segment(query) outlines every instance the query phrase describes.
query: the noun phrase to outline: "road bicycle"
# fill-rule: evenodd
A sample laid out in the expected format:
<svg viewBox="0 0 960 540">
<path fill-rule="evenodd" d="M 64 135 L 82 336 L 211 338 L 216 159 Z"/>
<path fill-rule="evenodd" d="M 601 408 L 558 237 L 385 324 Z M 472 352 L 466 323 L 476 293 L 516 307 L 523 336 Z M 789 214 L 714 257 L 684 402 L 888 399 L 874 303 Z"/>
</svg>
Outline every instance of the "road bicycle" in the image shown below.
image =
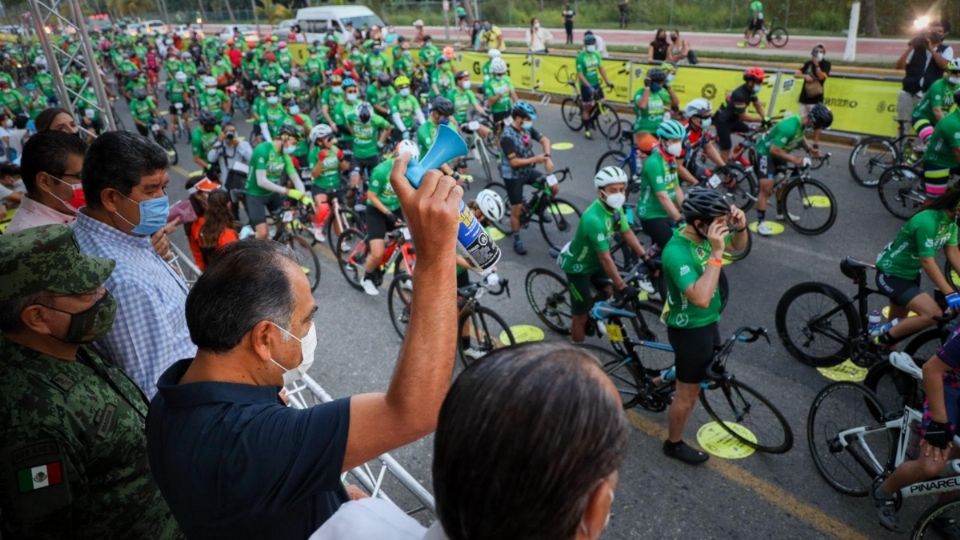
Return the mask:
<svg viewBox="0 0 960 540">
<path fill-rule="evenodd" d="M 162 118 L 154 118 L 150 124 L 150 130 L 153 138 L 166 152 L 171 165 L 176 165 L 178 162 L 178 153 L 174 144 L 167 135 L 165 131 L 166 121 Z"/>
<path fill-rule="evenodd" d="M 480 299 L 487 293 L 495 296 L 505 293 L 510 296 L 508 280 L 504 279 L 494 282 L 484 278 L 483 282 L 474 283 L 458 289 L 458 338 L 457 345 L 458 357 L 464 367 L 497 349 L 514 345 L 516 340 L 510 327 L 498 313 L 490 308 L 480 304 Z M 396 274 L 389 288 L 388 299 L 388 309 L 393 327 L 402 340 L 405 336 L 411 313 L 413 282 L 411 276 L 404 272 Z"/>
<path fill-rule="evenodd" d="M 784 293 L 778 303 L 775 316 L 777 332 L 787 351 L 797 360 L 812 367 L 828 367 L 837 365 L 849 359 L 858 366 L 869 367 L 882 361 L 881 353 L 873 339 L 868 322 L 869 308 L 868 298 L 875 294 L 886 297 L 878 290 L 867 285 L 867 268 L 877 270 L 874 265 L 847 256 L 840 264 L 841 272 L 857 285 L 857 293 L 851 298 L 831 285 L 819 282 L 804 282 L 793 286 Z M 905 347 L 905 352 L 912 355 L 940 344 L 944 336 L 944 327 L 950 318 L 938 318 L 938 327 L 925 330 L 912 337 Z"/>
<path fill-rule="evenodd" d="M 179 141 L 190 142 L 191 136 L 189 122 L 185 115 L 183 103 L 174 103 L 175 112 L 171 126 L 171 138 L 173 143 L 175 144 Z"/>
<path fill-rule="evenodd" d="M 476 160 L 480 165 L 487 182 L 494 182 L 494 170 L 498 170 L 498 148 L 496 142 L 496 132 L 494 124 L 490 118 L 474 114 L 471 121 L 465 124 L 463 132 L 468 151 L 468 159 Z M 490 133 L 486 139 L 480 136 L 476 131 L 482 125 L 489 129 Z"/>
<path fill-rule="evenodd" d="M 880 199 L 884 206 L 891 214 L 900 219 L 907 220 L 923 208 L 927 198 L 925 190 L 923 170 L 920 166 L 896 165 L 884 171 L 877 186 Z M 949 181 L 949 188 L 955 187 L 957 179 L 956 175 L 951 174 Z"/>
<path fill-rule="evenodd" d="M 563 183 L 571 174 L 569 167 L 549 173 L 543 173 L 538 177 L 525 183 L 533 188 L 532 194 L 524 200 L 522 213 L 520 219 L 521 227 L 525 228 L 531 223 L 537 223 L 544 239 L 550 247 L 558 251 L 573 238 L 580 220 L 581 212 L 573 203 L 563 198 L 554 195 L 547 179 L 551 176 L 557 179 L 557 183 Z M 490 220 L 489 223 L 504 234 L 511 234 L 510 217 L 509 210 L 497 221 Z M 490 182 L 484 187 L 498 193 L 503 201 L 509 201 L 507 189 L 503 182 Z"/>
<path fill-rule="evenodd" d="M 773 198 L 776 203 L 776 212 L 797 232 L 804 235 L 819 235 L 830 229 L 835 222 L 838 214 L 836 198 L 830 189 L 821 181 L 810 176 L 815 167 L 789 166 L 781 162 L 777 167 L 777 171 L 774 179 Z M 830 153 L 812 160 L 817 169 L 830 160 Z"/>
<path fill-rule="evenodd" d="M 848 382 L 837 382 L 824 387 L 813 400 L 807 419 L 807 437 L 810 452 L 819 474 L 834 490 L 845 495 L 860 497 L 866 497 L 877 481 L 890 473 L 907 460 L 917 457 L 920 435 L 919 430 L 922 420 L 922 408 L 907 406 L 892 410 L 884 408 L 873 392 L 864 386 Z M 904 498 L 956 491 L 960 486 L 960 460 L 954 459 L 945 463 L 943 476 L 902 487 L 895 495 L 898 508 Z M 932 533 L 943 518 L 955 520 L 960 518 L 960 499 L 949 498 L 936 502 L 925 510 L 915 523 L 911 536 L 915 539 L 941 537 Z M 918 384 L 922 379 L 922 371 L 908 354 L 892 353 L 889 359 L 891 366 Z M 960 436 L 954 435 L 953 446 L 960 445 Z"/>
<path fill-rule="evenodd" d="M 342 187 L 328 194 L 327 202 L 330 206 L 330 213 L 324 231 L 327 241 L 332 252 L 336 253 L 338 238 L 346 231 L 355 230 L 365 234 L 366 228 L 365 220 L 366 206 L 361 203 L 352 205 L 350 201 L 359 201 L 356 188 L 348 187 Z"/>
<path fill-rule="evenodd" d="M 564 99 L 561 103 L 561 109 L 562 119 L 570 130 L 579 131 L 584 128 L 583 113 L 583 104 L 579 86 L 574 75 L 569 74 L 565 66 L 556 73 L 557 81 L 571 87 L 571 96 Z M 621 124 L 619 116 L 616 110 L 604 98 L 594 100 L 590 116 L 593 123 L 602 135 L 608 140 L 617 140 L 621 134 Z"/>
<path fill-rule="evenodd" d="M 760 29 L 752 30 L 745 42 L 752 47 L 756 47 L 761 44 L 763 40 L 777 48 L 782 48 L 786 46 L 789 41 L 789 35 L 786 29 L 782 26 L 768 27 L 765 22 Z"/>
<path fill-rule="evenodd" d="M 365 265 L 368 254 L 367 234 L 356 229 L 348 229 L 338 238 L 335 252 L 340 271 L 352 288 L 363 291 L 362 281 L 366 274 Z M 409 276 L 413 274 L 415 259 L 414 247 L 409 229 L 404 225 L 397 228 L 387 233 L 385 240 L 385 249 L 379 265 L 377 276 L 372 276 L 377 287 L 381 285 L 383 272 L 393 271 L 395 277 L 402 272 Z"/>
<path fill-rule="evenodd" d="M 889 168 L 900 165 L 911 167 L 917 166 L 922 161 L 923 149 L 919 147 L 916 135 L 910 133 L 905 121 L 899 121 L 897 137 L 875 136 L 869 136 L 860 140 L 851 152 L 848 161 L 849 172 L 856 182 L 863 186 L 870 187 L 878 185 L 882 175 Z"/>
<path fill-rule="evenodd" d="M 633 322 L 643 317 L 640 311 L 609 302 L 601 301 L 594 305 L 590 313 L 591 319 L 613 348 L 614 353 L 600 347 L 586 346 L 589 350 L 599 357 L 604 371 L 617 388 L 625 409 L 638 405 L 653 412 L 661 412 L 669 406 L 675 390 L 675 370 L 650 366 L 648 351 L 652 351 L 660 361 L 675 357 L 671 344 L 641 334 L 630 335 L 635 326 Z M 709 416 L 733 437 L 742 443 L 761 452 L 778 454 L 788 452 L 793 447 L 793 432 L 783 414 L 761 393 L 736 378 L 725 366 L 735 344 L 755 342 L 762 337 L 769 343 L 767 332 L 763 328 L 740 327 L 715 352 L 708 373 L 708 378 L 701 383 L 700 401 Z M 634 306 L 641 304 L 635 299 L 627 299 L 624 303 Z"/>
</svg>

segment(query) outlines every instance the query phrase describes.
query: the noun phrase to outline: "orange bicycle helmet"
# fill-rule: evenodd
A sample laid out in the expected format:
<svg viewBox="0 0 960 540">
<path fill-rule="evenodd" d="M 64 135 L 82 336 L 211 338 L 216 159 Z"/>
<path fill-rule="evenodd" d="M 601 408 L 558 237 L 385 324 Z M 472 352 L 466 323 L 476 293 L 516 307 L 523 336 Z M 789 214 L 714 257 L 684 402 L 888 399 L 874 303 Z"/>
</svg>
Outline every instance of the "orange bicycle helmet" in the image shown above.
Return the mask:
<svg viewBox="0 0 960 540">
<path fill-rule="evenodd" d="M 758 67 L 750 67 L 745 70 L 742 78 L 746 81 L 755 80 L 753 81 L 763 82 L 765 79 L 765 72 L 762 68 Z"/>
</svg>

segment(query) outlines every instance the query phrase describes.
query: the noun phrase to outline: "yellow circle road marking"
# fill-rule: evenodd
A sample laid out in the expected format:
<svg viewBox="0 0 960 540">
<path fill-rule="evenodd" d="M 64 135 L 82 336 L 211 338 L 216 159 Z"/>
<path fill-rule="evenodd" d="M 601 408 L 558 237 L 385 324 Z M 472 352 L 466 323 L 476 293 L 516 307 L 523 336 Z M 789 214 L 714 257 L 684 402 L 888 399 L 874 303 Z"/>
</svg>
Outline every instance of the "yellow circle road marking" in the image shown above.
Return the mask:
<svg viewBox="0 0 960 540">
<path fill-rule="evenodd" d="M 561 204 L 557 205 L 551 205 L 549 208 L 551 213 L 556 213 L 558 210 L 561 215 L 569 215 L 575 213 L 575 209 L 571 206 L 567 204 Z"/>
<path fill-rule="evenodd" d="M 814 195 L 812 196 L 808 196 L 804 201 L 805 206 L 816 208 L 831 208 L 831 203 L 829 198 L 825 196 L 819 195 Z"/>
<path fill-rule="evenodd" d="M 697 441 L 702 448 L 709 453 L 725 459 L 742 459 L 753 454 L 756 450 L 736 438 L 727 431 L 718 422 L 710 422 L 700 427 L 697 433 Z M 729 426 L 741 436 L 755 443 L 757 440 L 755 435 L 747 428 L 741 425 L 725 421 L 725 425 Z"/>
<path fill-rule="evenodd" d="M 783 225 L 779 223 L 771 221 L 767 221 L 772 231 L 772 235 L 778 235 L 783 233 L 785 229 Z M 752 233 L 757 233 L 758 222 L 751 222 L 748 226 Z"/>
<path fill-rule="evenodd" d="M 532 325 L 516 325 L 509 327 L 513 336 L 516 344 L 542 341 L 545 337 L 544 331 L 539 327 Z M 498 337 L 501 343 L 508 344 L 509 340 L 506 332 L 502 331 Z"/>
<path fill-rule="evenodd" d="M 569 150 L 574 148 L 574 144 L 570 142 L 558 142 L 551 144 L 551 148 L 555 150 L 561 150 L 559 151 Z"/>
<path fill-rule="evenodd" d="M 817 368 L 817 371 L 823 376 L 828 379 L 835 381 L 858 382 L 862 382 L 866 377 L 868 369 L 858 366 L 849 359 L 835 366 Z"/>
<path fill-rule="evenodd" d="M 505 234 L 501 231 L 495 227 L 490 226 L 485 229 L 487 233 L 494 241 L 498 241 L 504 238 Z"/>
</svg>

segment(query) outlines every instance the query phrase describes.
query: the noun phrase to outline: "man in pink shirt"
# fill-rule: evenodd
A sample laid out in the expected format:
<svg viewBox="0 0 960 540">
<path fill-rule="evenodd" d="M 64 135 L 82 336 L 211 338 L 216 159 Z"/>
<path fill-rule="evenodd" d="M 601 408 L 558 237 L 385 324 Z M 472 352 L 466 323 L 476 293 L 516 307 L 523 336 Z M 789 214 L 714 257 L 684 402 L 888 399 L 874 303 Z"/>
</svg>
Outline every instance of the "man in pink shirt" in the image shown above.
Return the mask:
<svg viewBox="0 0 960 540">
<path fill-rule="evenodd" d="M 72 223 L 79 208 L 85 205 L 80 176 L 87 145 L 77 136 L 57 131 L 48 131 L 32 136 L 24 146 L 21 161 L 21 175 L 27 192 L 6 231 L 10 233 L 42 225 Z"/>
</svg>

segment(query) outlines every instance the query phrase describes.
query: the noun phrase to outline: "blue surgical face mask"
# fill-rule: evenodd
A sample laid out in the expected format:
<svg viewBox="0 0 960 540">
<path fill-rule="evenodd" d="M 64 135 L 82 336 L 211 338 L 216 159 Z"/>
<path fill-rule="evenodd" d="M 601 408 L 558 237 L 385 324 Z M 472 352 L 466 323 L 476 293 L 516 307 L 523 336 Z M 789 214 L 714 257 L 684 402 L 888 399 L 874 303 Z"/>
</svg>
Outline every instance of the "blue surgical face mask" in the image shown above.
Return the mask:
<svg viewBox="0 0 960 540">
<path fill-rule="evenodd" d="M 151 235 L 159 230 L 166 225 L 170 207 L 167 195 L 163 195 L 157 198 L 140 201 L 138 203 L 140 216 L 139 223 L 135 224 L 118 212 L 115 213 L 122 219 L 135 227 L 130 231 L 135 234 L 147 236 Z M 130 201 L 137 202 L 125 195 L 121 194 Z"/>
<path fill-rule="evenodd" d="M 663 87 L 659 84 L 653 83 L 652 82 L 650 86 L 651 92 L 659 92 L 662 88 Z"/>
<path fill-rule="evenodd" d="M 399 90 L 399 94 L 404 97 L 409 96 L 410 94 L 410 89 L 408 88 L 402 88 Z"/>
<path fill-rule="evenodd" d="M 757 94 L 760 92 L 761 88 L 759 85 L 754 87 L 753 88 L 752 90 L 753 94 Z"/>
<path fill-rule="evenodd" d="M 296 115 L 300 113 L 300 109 L 298 105 L 293 105 L 289 107 L 289 113 L 292 115 Z"/>
<path fill-rule="evenodd" d="M 444 117 L 439 120 L 439 125 L 448 125 L 449 123 L 449 118 Z"/>
<path fill-rule="evenodd" d="M 527 131 L 531 130 L 533 126 L 533 122 L 528 120 L 522 122 L 522 128 Z"/>
</svg>

